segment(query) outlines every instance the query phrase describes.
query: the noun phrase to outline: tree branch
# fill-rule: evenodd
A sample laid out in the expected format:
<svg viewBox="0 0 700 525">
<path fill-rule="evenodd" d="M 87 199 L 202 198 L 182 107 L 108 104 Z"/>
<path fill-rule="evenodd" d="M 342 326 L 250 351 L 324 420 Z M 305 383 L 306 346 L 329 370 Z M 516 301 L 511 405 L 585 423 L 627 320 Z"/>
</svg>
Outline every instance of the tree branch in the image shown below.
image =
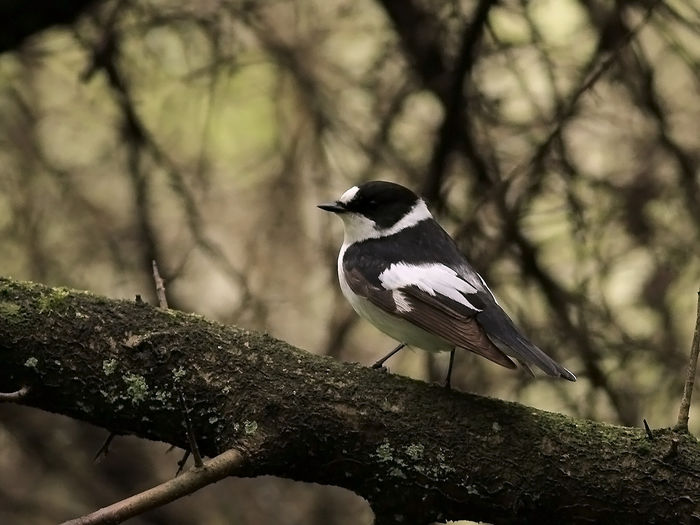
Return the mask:
<svg viewBox="0 0 700 525">
<path fill-rule="evenodd" d="M 3 30 L 0 34 L 0 53 L 15 49 L 21 45 L 25 39 L 34 34 L 56 25 L 73 23 L 78 17 L 98 2 L 94 0 L 70 0 L 58 2 L 51 0 L 33 0 L 18 2 L 6 1 L 0 2 L 0 19 L 13 22 L 3 24 Z"/>
<path fill-rule="evenodd" d="M 229 450 L 204 463 L 201 467 L 194 468 L 175 478 L 109 506 L 82 517 L 64 522 L 62 525 L 89 525 L 116 524 L 192 493 L 207 485 L 217 482 L 235 472 L 243 464 L 244 458 L 237 450 Z"/>
<path fill-rule="evenodd" d="M 477 47 L 482 38 L 490 10 L 494 4 L 493 0 L 480 0 L 476 8 L 471 23 L 464 28 L 458 55 L 451 76 L 451 82 L 441 100 L 444 107 L 444 118 L 438 134 L 436 143 L 430 163 L 424 186 L 423 195 L 440 209 L 444 204 L 444 200 L 440 196 L 440 192 L 447 169 L 450 155 L 458 143 L 461 135 L 471 135 L 470 123 L 466 116 L 468 109 L 468 100 L 465 94 L 466 86 L 477 55 Z M 474 169 L 474 174 L 483 184 L 488 182 L 486 169 Z M 466 142 L 473 143 L 473 137 L 467 137 Z"/>
<path fill-rule="evenodd" d="M 29 392 L 29 387 L 24 386 L 19 389 L 13 392 L 0 392 L 0 402 L 18 402 L 22 400 Z"/>
<path fill-rule="evenodd" d="M 236 474 L 243 476 L 272 475 L 348 488 L 369 500 L 379 522 L 429 523 L 436 520 L 467 519 L 506 523 L 533 521 L 544 515 L 558 522 L 661 522 L 688 523 L 697 518 L 700 489 L 700 444 L 690 435 L 657 429 L 651 442 L 642 430 L 573 419 L 516 404 L 471 395 L 306 353 L 265 335 L 210 322 L 198 316 L 155 308 L 129 301 L 115 301 L 78 292 L 0 278 L 0 391 L 12 391 L 25 384 L 32 389 L 21 403 L 91 422 L 114 432 L 129 433 L 186 448 L 188 444 L 178 389 L 186 395 L 201 452 L 210 457 L 235 448 L 247 459 Z"/>
</svg>

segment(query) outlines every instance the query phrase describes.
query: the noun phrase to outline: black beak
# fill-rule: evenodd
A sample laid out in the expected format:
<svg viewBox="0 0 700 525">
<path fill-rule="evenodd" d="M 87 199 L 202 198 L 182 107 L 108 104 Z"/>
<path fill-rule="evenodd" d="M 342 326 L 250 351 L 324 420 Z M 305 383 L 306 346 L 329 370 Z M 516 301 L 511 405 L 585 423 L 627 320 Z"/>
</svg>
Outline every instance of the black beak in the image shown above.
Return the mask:
<svg viewBox="0 0 700 525">
<path fill-rule="evenodd" d="M 335 213 L 343 213 L 347 211 L 345 207 L 342 203 L 336 202 L 330 203 L 325 203 L 317 205 L 317 207 L 323 210 Z"/>
</svg>

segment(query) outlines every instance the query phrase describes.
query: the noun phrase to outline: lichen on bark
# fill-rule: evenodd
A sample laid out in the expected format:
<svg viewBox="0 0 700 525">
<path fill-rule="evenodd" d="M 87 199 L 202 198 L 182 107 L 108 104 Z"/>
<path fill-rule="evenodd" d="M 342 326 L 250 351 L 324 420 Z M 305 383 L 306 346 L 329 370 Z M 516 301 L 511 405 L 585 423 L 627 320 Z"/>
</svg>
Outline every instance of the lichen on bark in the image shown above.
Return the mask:
<svg viewBox="0 0 700 525">
<path fill-rule="evenodd" d="M 195 315 L 162 310 L 134 302 L 111 300 L 86 293 L 0 279 L 0 306 L 0 326 L 0 390 L 13 391 L 26 384 L 32 389 L 22 403 L 87 421 L 117 433 L 128 433 L 187 447 L 180 393 L 185 398 L 201 452 L 211 456 L 236 446 L 249 456 L 241 476 L 272 475 L 345 487 L 367 498 L 381 522 L 389 523 L 401 516 L 413 523 L 429 523 L 436 520 L 469 519 L 511 524 L 542 519 L 564 522 L 660 522 L 691 523 L 697 517 L 700 491 L 700 446 L 692 436 L 661 429 L 651 442 L 642 430 L 580 420 L 520 405 L 458 392 L 304 352 L 264 334 L 215 323 Z"/>
</svg>

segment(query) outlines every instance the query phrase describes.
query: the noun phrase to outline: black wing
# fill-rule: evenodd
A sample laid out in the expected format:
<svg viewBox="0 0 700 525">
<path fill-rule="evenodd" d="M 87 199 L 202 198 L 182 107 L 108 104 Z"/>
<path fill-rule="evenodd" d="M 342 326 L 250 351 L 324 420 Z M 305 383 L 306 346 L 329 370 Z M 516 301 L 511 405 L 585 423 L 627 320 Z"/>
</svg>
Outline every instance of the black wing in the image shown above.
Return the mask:
<svg viewBox="0 0 700 525">
<path fill-rule="evenodd" d="M 379 308 L 392 315 L 406 320 L 428 332 L 441 338 L 453 345 L 471 351 L 505 367 L 516 368 L 515 364 L 489 339 L 474 317 L 475 310 L 464 311 L 449 303 L 449 298 L 431 295 L 415 286 L 410 286 L 393 289 L 387 289 L 380 285 L 374 285 L 364 277 L 358 268 L 344 269 L 346 281 L 354 293 L 365 298 Z"/>
<path fill-rule="evenodd" d="M 566 379 L 570 381 L 576 381 L 576 376 L 551 358 L 522 335 L 509 317 L 495 301 L 477 315 L 476 319 L 485 330 L 492 342 L 508 355 L 528 365 L 533 364 L 537 366 L 549 375 Z"/>
</svg>

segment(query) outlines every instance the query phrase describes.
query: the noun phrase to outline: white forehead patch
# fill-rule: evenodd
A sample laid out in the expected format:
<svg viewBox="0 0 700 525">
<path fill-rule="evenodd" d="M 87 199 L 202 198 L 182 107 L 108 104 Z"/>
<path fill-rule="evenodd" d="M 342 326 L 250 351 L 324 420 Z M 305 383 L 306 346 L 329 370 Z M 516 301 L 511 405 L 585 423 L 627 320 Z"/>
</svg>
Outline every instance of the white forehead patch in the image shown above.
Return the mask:
<svg viewBox="0 0 700 525">
<path fill-rule="evenodd" d="M 353 186 L 344 192 L 341 196 L 339 200 L 340 203 L 346 204 L 351 201 L 359 190 L 359 186 Z"/>
</svg>

